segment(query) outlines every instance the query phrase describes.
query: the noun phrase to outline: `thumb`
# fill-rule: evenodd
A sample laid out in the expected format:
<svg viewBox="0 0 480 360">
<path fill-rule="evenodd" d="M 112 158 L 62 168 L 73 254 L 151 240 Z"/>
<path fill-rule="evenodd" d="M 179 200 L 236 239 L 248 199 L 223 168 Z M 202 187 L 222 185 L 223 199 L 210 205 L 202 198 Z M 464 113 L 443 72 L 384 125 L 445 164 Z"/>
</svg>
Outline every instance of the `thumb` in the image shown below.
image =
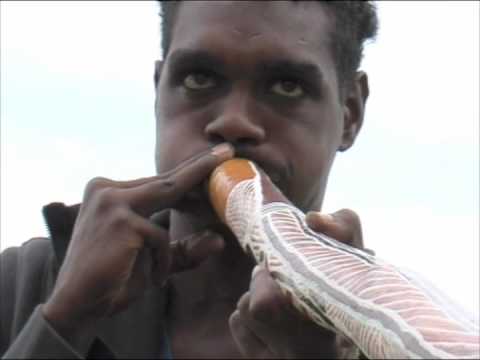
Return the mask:
<svg viewBox="0 0 480 360">
<path fill-rule="evenodd" d="M 212 255 L 221 252 L 224 248 L 225 242 L 222 236 L 210 230 L 206 230 L 198 233 L 195 233 L 180 240 L 172 242 L 170 246 L 171 250 L 171 263 L 170 272 L 172 273 L 179 272 L 191 269 L 197 266 Z"/>
<path fill-rule="evenodd" d="M 332 229 L 335 225 L 335 221 L 332 215 L 319 212 L 315 211 L 311 211 L 306 214 L 305 219 L 309 227 L 313 230 L 328 235 L 327 232 Z"/>
<path fill-rule="evenodd" d="M 363 248 L 362 232 L 360 220 L 357 214 L 351 210 L 347 209 L 343 209 L 331 214 L 323 214 L 319 212 L 311 212 L 307 213 L 306 220 L 308 226 L 313 230 L 317 232 L 322 233 L 339 241 L 345 244 L 359 248 Z"/>
<path fill-rule="evenodd" d="M 338 235 L 339 231 L 339 225 L 336 219 L 330 214 L 323 213 L 314 211 L 309 211 L 306 215 L 305 219 L 308 225 L 313 231 L 324 234 L 335 239 Z"/>
</svg>

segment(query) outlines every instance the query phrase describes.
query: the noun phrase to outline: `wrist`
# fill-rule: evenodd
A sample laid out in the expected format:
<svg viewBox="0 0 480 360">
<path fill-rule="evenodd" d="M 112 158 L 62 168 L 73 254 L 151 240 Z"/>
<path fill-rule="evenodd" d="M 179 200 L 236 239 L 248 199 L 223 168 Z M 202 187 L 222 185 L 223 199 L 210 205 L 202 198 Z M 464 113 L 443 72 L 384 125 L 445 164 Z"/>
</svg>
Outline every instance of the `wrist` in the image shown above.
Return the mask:
<svg viewBox="0 0 480 360">
<path fill-rule="evenodd" d="M 74 340 L 83 334 L 88 333 L 96 322 L 94 318 L 80 313 L 73 310 L 68 307 L 62 306 L 50 300 L 42 306 L 42 314 L 44 318 L 57 333 L 69 342 L 74 342 Z"/>
</svg>

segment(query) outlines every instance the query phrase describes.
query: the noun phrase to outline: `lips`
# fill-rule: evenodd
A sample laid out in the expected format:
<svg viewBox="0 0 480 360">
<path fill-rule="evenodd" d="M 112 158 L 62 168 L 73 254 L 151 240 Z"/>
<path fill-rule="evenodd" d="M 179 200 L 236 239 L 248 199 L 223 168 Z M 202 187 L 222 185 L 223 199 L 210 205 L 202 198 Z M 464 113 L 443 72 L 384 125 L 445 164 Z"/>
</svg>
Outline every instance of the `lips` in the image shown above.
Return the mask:
<svg viewBox="0 0 480 360">
<path fill-rule="evenodd" d="M 274 165 L 266 164 L 264 162 L 258 161 L 254 159 L 246 158 L 249 160 L 253 161 L 270 179 L 273 183 L 283 194 L 287 196 L 287 191 L 288 187 L 287 186 L 289 177 L 287 171 L 282 167 Z"/>
<path fill-rule="evenodd" d="M 277 187 L 281 185 L 282 183 L 282 177 L 279 173 L 265 170 L 264 171 L 270 179 Z"/>
<path fill-rule="evenodd" d="M 233 143 L 235 151 L 235 157 L 242 158 L 252 161 L 263 172 L 268 176 L 273 183 L 284 195 L 288 197 L 288 184 L 291 177 L 291 169 L 283 163 L 286 163 L 279 158 L 278 159 L 278 154 L 262 147 L 250 146 L 244 146 Z M 185 195 L 184 199 L 187 203 L 196 204 L 196 207 L 203 203 L 208 202 L 208 193 L 207 178 L 203 183 L 197 186 Z"/>
</svg>

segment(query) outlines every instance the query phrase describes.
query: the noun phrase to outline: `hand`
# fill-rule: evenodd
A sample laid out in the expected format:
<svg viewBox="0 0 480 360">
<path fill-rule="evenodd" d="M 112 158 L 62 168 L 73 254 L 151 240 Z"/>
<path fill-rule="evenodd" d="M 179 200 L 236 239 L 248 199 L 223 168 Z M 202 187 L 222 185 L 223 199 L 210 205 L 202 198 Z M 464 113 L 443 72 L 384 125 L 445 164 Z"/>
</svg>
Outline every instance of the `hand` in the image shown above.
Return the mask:
<svg viewBox="0 0 480 360">
<path fill-rule="evenodd" d="M 194 266 L 211 254 L 222 249 L 223 239 L 209 232 L 193 235 L 189 238 L 179 242 L 171 242 L 167 230 L 157 225 L 150 219 L 151 215 L 165 209 L 177 208 L 185 194 L 201 183 L 217 165 L 233 156 L 233 150 L 227 143 L 190 158 L 171 171 L 158 176 L 122 182 L 99 178 L 91 180 L 85 190 L 84 199 L 77 218 L 68 250 L 57 279 L 52 295 L 43 307 L 43 313 L 46 319 L 60 332 L 70 333 L 87 326 L 99 318 L 112 315 L 127 307 L 131 302 L 143 294 L 146 289 L 154 283 L 163 283 L 171 271 L 181 270 L 187 266 Z"/>
<path fill-rule="evenodd" d="M 375 254 L 373 250 L 365 248 L 364 247 L 361 224 L 359 216 L 353 211 L 349 209 L 343 209 L 331 214 L 325 214 L 318 212 L 310 211 L 306 216 L 307 225 L 315 232 L 322 233 L 343 243 L 362 250 L 372 255 Z"/>
<path fill-rule="evenodd" d="M 230 316 L 230 329 L 240 351 L 245 357 L 254 358 L 339 358 L 347 356 L 355 350 L 352 343 L 347 339 L 322 328 L 307 318 L 293 306 L 266 269 L 257 267 L 252 274 L 252 279 L 249 291 L 242 296 L 237 305 L 236 311 Z M 360 220 L 352 210 L 341 210 L 333 214 L 329 215 L 312 212 L 308 214 L 306 219 L 307 223 L 313 230 L 334 238 L 346 244 L 363 249 L 363 244 Z"/>
</svg>

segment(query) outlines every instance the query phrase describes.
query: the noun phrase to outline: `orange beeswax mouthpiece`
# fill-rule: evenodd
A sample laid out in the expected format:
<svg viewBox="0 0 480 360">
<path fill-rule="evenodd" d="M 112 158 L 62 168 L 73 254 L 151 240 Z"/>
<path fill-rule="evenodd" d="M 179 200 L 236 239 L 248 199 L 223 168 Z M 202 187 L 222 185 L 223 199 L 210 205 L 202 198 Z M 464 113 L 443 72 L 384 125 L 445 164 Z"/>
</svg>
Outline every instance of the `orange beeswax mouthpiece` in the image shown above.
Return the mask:
<svg viewBox="0 0 480 360">
<path fill-rule="evenodd" d="M 248 160 L 240 158 L 235 158 L 226 161 L 217 167 L 210 176 L 208 187 L 209 194 L 211 203 L 218 216 L 225 222 L 225 212 L 227 199 L 231 191 L 235 186 L 237 184 L 242 181 L 254 178 L 257 174 L 254 169 L 254 164 Z"/>
</svg>

